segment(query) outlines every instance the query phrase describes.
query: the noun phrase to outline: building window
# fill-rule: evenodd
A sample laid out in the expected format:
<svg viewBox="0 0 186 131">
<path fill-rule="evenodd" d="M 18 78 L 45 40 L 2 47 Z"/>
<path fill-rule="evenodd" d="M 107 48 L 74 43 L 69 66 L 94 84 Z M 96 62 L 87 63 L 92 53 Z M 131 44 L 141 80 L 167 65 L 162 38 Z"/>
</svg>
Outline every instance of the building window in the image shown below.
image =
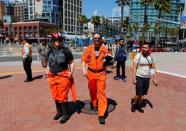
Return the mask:
<svg viewBox="0 0 186 131">
<path fill-rule="evenodd" d="M 73 5 L 71 5 L 71 11 L 73 11 Z"/>
<path fill-rule="evenodd" d="M 74 10 L 76 13 L 76 6 L 74 6 Z"/>
<path fill-rule="evenodd" d="M 74 30 L 74 27 L 72 25 L 71 27 L 71 32 L 75 31 Z"/>
</svg>

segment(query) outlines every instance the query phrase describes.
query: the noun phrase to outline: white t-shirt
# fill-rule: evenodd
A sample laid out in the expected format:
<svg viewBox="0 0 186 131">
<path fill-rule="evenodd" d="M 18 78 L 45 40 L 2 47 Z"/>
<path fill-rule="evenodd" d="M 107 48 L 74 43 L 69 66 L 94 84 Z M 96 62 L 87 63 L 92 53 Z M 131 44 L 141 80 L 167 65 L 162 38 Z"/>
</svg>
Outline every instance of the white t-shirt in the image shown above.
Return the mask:
<svg viewBox="0 0 186 131">
<path fill-rule="evenodd" d="M 135 62 L 133 63 L 138 64 L 137 71 L 136 72 L 136 76 L 138 76 L 146 78 L 150 78 L 150 77 L 152 73 L 151 74 L 151 69 L 149 65 L 150 64 L 154 63 L 155 61 L 154 62 L 154 57 L 150 56 L 146 57 L 148 58 L 142 57 L 144 56 L 140 53 L 139 53 L 135 56 L 134 61 Z"/>
</svg>

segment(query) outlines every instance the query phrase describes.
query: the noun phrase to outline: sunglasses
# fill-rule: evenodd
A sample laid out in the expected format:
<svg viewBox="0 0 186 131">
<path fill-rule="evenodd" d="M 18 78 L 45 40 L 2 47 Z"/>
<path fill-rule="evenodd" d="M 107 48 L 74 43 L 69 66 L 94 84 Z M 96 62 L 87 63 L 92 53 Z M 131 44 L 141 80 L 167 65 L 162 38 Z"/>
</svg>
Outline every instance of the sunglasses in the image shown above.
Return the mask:
<svg viewBox="0 0 186 131">
<path fill-rule="evenodd" d="M 102 38 L 92 38 L 95 40 L 100 40 Z"/>
</svg>

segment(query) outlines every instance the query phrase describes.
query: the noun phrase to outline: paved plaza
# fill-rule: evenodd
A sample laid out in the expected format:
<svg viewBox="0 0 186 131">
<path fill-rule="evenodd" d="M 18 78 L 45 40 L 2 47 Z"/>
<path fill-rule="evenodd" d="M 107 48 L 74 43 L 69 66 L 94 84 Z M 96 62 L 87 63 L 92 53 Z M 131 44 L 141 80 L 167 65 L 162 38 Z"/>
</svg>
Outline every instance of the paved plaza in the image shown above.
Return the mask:
<svg viewBox="0 0 186 131">
<path fill-rule="evenodd" d="M 46 78 L 42 77 L 43 73 L 44 73 L 39 62 L 40 61 L 34 61 L 32 66 L 34 81 L 28 83 L 24 83 L 25 75 L 23 70 L 21 61 L 13 62 L 0 62 L 0 131 L 61 131 L 59 130 L 68 131 L 95 131 L 93 130 L 102 131 L 178 131 L 186 131 L 186 90 L 185 86 L 186 82 L 186 65 L 186 54 L 182 53 L 155 53 L 158 69 L 160 73 L 158 73 L 159 87 L 151 86 L 148 96 L 146 98 L 148 102 L 143 109 L 145 113 L 141 113 L 137 111 L 134 113 L 131 112 L 131 104 L 130 106 L 131 99 L 134 95 L 134 86 L 132 83 L 132 74 L 131 61 L 127 61 L 127 82 L 112 80 L 115 74 L 115 70 L 107 76 L 107 97 L 113 100 L 117 103 L 115 110 L 108 115 L 105 125 L 99 125 L 96 115 L 82 114 L 74 113 L 68 122 L 63 125 L 59 124 L 59 122 L 53 120 L 53 116 L 55 113 L 54 103 L 50 95 L 48 84 Z M 83 101 L 89 99 L 89 96 L 86 79 L 82 75 L 82 71 L 79 59 L 75 59 L 76 67 L 74 76 L 79 100 Z M 69 95 L 69 101 L 71 101 L 71 95 Z"/>
</svg>

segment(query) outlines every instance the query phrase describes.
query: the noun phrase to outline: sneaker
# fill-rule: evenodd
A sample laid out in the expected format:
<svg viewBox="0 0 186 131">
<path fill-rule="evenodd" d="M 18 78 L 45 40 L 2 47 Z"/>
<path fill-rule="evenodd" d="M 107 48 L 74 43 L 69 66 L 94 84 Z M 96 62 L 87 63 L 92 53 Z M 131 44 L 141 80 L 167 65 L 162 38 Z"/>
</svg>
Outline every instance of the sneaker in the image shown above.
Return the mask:
<svg viewBox="0 0 186 131">
<path fill-rule="evenodd" d="M 114 79 L 116 80 L 120 80 L 120 76 L 115 76 Z"/>
<path fill-rule="evenodd" d="M 99 116 L 98 119 L 100 124 L 105 124 L 105 120 L 104 116 Z"/>
<path fill-rule="evenodd" d="M 144 110 L 139 106 L 137 106 L 137 110 L 141 113 L 144 113 Z"/>
<path fill-rule="evenodd" d="M 132 103 L 131 106 L 131 112 L 135 112 L 137 107 L 135 103 Z"/>
<path fill-rule="evenodd" d="M 127 81 L 125 76 L 124 78 L 123 76 L 122 81 L 126 82 Z"/>
</svg>

